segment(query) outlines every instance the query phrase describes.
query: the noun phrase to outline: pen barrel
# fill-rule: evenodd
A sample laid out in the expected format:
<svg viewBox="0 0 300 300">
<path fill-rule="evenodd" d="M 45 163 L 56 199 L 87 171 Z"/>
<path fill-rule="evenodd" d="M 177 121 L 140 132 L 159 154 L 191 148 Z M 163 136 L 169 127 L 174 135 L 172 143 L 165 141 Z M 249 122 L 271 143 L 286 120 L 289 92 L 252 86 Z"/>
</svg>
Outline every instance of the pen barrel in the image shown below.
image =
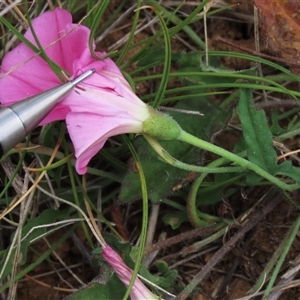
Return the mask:
<svg viewBox="0 0 300 300">
<path fill-rule="evenodd" d="M 63 97 L 69 93 L 73 89 L 74 85 L 70 81 L 58 87 L 53 88 L 35 96 L 26 99 L 9 106 L 14 113 L 18 116 L 23 124 L 26 131 L 28 133 L 38 126 L 38 125 L 51 111 L 58 103 L 62 101 Z"/>
<path fill-rule="evenodd" d="M 63 98 L 66 95 L 72 90 L 74 86 L 72 82 L 68 82 L 38 95 L 26 99 L 4 108 L 0 110 L 0 157 L 24 139 L 28 133 L 34 129 L 51 111 Z"/>
<path fill-rule="evenodd" d="M 1 127 L 0 134 L 0 157 L 15 146 L 18 143 L 24 139 L 27 134 L 24 125 L 18 116 L 8 107 L 7 107 L 0 110 L 0 129 Z"/>
</svg>

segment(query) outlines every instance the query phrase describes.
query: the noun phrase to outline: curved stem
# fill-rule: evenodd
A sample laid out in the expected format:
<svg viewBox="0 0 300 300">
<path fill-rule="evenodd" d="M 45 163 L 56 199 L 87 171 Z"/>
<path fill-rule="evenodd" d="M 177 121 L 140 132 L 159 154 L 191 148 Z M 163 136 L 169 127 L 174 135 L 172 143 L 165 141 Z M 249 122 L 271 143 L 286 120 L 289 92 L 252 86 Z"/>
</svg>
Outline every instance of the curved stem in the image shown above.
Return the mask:
<svg viewBox="0 0 300 300">
<path fill-rule="evenodd" d="M 189 220 L 191 223 L 195 228 L 204 226 L 204 222 L 201 218 L 201 215 L 199 215 L 196 202 L 198 190 L 205 177 L 209 174 L 207 173 L 202 173 L 193 183 L 190 189 L 187 200 L 187 212 Z M 223 164 L 227 161 L 223 158 L 221 158 L 215 161 L 214 161 L 207 166 L 215 167 Z M 238 179 L 244 175 L 241 174 L 233 178 Z"/>
<path fill-rule="evenodd" d="M 230 152 L 217 146 L 205 141 L 198 138 L 182 130 L 180 134 L 177 139 L 178 140 L 185 142 L 205 150 L 209 151 L 227 159 L 242 167 L 246 168 L 254 172 L 260 176 L 266 179 L 281 189 L 288 191 L 292 191 L 299 188 L 299 184 L 287 184 L 283 182 L 258 166 L 253 163 Z"/>
<path fill-rule="evenodd" d="M 148 196 L 146 180 L 142 165 L 136 152 L 133 146 L 130 142 L 127 137 L 124 136 L 123 138 L 132 154 L 137 166 L 139 174 L 141 186 L 142 200 L 142 210 L 143 214 L 141 228 L 140 239 L 140 243 L 135 263 L 135 265 L 130 283 L 122 300 L 127 299 L 138 275 L 138 272 L 142 263 L 143 255 L 145 247 L 147 235 L 148 219 Z"/>
<path fill-rule="evenodd" d="M 216 174 L 219 173 L 231 173 L 236 172 L 236 173 L 245 171 L 244 167 L 206 167 L 192 165 L 184 163 L 178 160 L 172 156 L 159 144 L 157 140 L 146 134 L 143 134 L 144 137 L 150 145 L 163 161 L 175 167 L 185 170 L 194 172 L 205 173 L 212 173 Z M 226 164 L 224 163 L 228 163 L 228 161 L 224 162 L 223 163 L 218 165 Z"/>
</svg>

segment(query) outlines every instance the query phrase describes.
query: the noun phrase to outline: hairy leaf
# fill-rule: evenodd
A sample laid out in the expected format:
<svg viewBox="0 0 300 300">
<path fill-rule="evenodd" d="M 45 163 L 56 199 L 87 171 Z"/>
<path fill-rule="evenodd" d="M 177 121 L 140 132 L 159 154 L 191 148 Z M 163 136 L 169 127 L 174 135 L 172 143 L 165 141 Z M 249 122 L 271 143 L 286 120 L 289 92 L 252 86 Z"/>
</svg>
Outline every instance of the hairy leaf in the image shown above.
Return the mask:
<svg viewBox="0 0 300 300">
<path fill-rule="evenodd" d="M 176 229 L 180 227 L 180 225 L 184 222 L 188 222 L 189 220 L 186 212 L 176 211 L 177 212 L 173 212 L 167 213 L 165 214 L 162 219 L 164 222 L 172 227 L 172 229 Z"/>
<path fill-rule="evenodd" d="M 275 174 L 277 161 L 277 156 L 273 146 L 272 136 L 270 132 L 266 116 L 263 110 L 258 111 L 254 108 L 251 91 L 248 89 L 242 89 L 239 104 L 239 114 L 242 126 L 244 138 L 247 145 L 247 155 L 249 160 L 259 166 L 263 169 L 267 171 L 271 174 Z"/>
<path fill-rule="evenodd" d="M 119 280 L 115 274 L 105 283 L 105 285 L 94 282 L 91 283 L 87 286 L 81 289 L 75 293 L 65 299 L 66 300 L 84 300 L 105 299 L 114 299 L 119 300 L 123 299 L 124 294 L 125 296 L 126 289 L 123 283 Z"/>
<path fill-rule="evenodd" d="M 247 155 L 249 160 L 268 172 L 272 175 L 286 175 L 293 179 L 299 184 L 300 182 L 300 169 L 292 166 L 291 162 L 287 161 L 279 165 L 277 163 L 277 155 L 273 146 L 272 135 L 264 111 L 259 111 L 255 110 L 253 103 L 251 91 L 247 89 L 241 89 L 241 96 L 239 104 L 239 113 L 243 131 L 243 134 L 247 149 Z M 261 179 L 260 177 L 252 172 L 248 172 L 247 177 L 248 183 L 252 185 L 257 184 Z"/>
</svg>

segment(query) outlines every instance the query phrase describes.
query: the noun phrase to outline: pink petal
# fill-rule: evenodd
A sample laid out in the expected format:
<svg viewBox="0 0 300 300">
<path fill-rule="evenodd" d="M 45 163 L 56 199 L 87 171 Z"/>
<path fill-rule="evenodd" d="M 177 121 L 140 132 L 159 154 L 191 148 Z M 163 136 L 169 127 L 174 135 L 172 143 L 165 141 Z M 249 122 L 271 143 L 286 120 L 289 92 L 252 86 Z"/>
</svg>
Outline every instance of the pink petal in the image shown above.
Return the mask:
<svg viewBox="0 0 300 300">
<path fill-rule="evenodd" d="M 60 83 L 57 77 L 49 67 L 47 63 L 39 57 L 37 57 L 35 53 L 24 44 L 20 44 L 12 51 L 7 54 L 3 60 L 1 70 L 1 75 L 4 74 L 0 81 L 0 92 L 1 102 L 4 104 L 15 102 L 29 96 L 34 95 L 40 91 L 44 91 L 57 85 Z M 8 75 L 5 75 L 6 72 L 12 72 Z M 34 57 L 33 59 L 28 61 L 30 57 Z"/>
<path fill-rule="evenodd" d="M 87 170 L 87 164 L 96 153 L 101 149 L 108 138 L 115 135 L 131 132 L 132 133 L 138 133 L 142 131 L 142 126 L 143 122 L 149 115 L 147 106 L 143 102 L 137 103 L 132 103 L 124 98 L 107 91 L 99 89 L 92 89 L 82 85 L 86 90 L 77 90 L 78 94 L 74 93 L 66 98 L 64 102 L 66 105 L 70 103 L 71 112 L 66 117 L 67 128 L 75 149 L 76 163 L 76 169 L 79 174 L 84 174 Z"/>
<path fill-rule="evenodd" d="M 102 254 L 104 258 L 108 263 L 114 270 L 121 281 L 128 287 L 132 276 L 133 271 L 127 266 L 117 252 L 116 252 L 109 246 L 105 246 L 103 249 Z M 158 299 L 160 298 L 150 292 L 140 280 L 139 278 L 136 278 L 133 286 L 130 293 L 131 300 L 150 299 Z"/>
<path fill-rule="evenodd" d="M 76 169 L 79 175 L 87 172 L 87 165 L 93 156 L 101 149 L 108 138 L 115 135 L 126 133 L 135 131 L 131 128 L 135 126 L 139 128 L 141 127 L 140 121 L 134 124 L 132 120 L 123 120 L 116 116 L 102 116 L 95 114 L 91 114 L 91 113 L 83 115 L 82 113 L 68 113 L 66 120 L 68 130 L 75 149 L 76 161 Z"/>
</svg>

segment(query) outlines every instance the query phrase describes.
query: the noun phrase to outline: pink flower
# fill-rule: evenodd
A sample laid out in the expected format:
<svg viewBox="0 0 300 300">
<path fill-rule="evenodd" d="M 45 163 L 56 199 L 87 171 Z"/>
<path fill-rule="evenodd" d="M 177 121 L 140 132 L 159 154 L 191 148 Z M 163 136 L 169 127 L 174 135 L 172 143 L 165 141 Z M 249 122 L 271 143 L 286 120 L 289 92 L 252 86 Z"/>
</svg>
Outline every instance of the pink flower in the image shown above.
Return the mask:
<svg viewBox="0 0 300 300">
<path fill-rule="evenodd" d="M 89 29 L 82 25 L 73 24 L 71 14 L 65 10 L 58 8 L 51 12 L 46 12 L 32 21 L 35 32 L 48 57 L 70 74 L 72 79 L 91 68 L 95 68 L 96 72 L 81 84 L 71 93 L 42 121 L 41 126 L 57 120 L 66 120 L 68 130 L 75 149 L 76 163 L 76 169 L 79 174 L 84 174 L 87 170 L 87 165 L 93 156 L 101 149 L 108 138 L 115 135 L 126 133 L 141 133 L 143 129 L 143 122 L 149 118 L 148 106 L 141 101 L 134 93 L 116 65 L 111 59 L 96 60 L 91 55 L 88 47 Z M 0 75 L 0 102 L 6 106 L 25 98 L 34 95 L 51 88 L 61 83 L 46 61 L 39 56 L 22 42 L 4 57 Z M 25 37 L 31 42 L 36 45 L 31 31 L 27 30 Z M 95 52 L 98 56 L 102 56 L 106 53 Z"/>
<path fill-rule="evenodd" d="M 128 287 L 132 276 L 133 271 L 128 267 L 125 264 L 121 257 L 109 246 L 105 246 L 103 249 L 102 254 L 104 258 L 107 262 L 113 269 L 116 273 L 120 280 Z M 130 293 L 131 300 L 153 299 L 157 300 L 162 298 L 160 298 L 149 291 L 140 280 L 139 278 L 136 278 L 133 286 Z"/>
</svg>

